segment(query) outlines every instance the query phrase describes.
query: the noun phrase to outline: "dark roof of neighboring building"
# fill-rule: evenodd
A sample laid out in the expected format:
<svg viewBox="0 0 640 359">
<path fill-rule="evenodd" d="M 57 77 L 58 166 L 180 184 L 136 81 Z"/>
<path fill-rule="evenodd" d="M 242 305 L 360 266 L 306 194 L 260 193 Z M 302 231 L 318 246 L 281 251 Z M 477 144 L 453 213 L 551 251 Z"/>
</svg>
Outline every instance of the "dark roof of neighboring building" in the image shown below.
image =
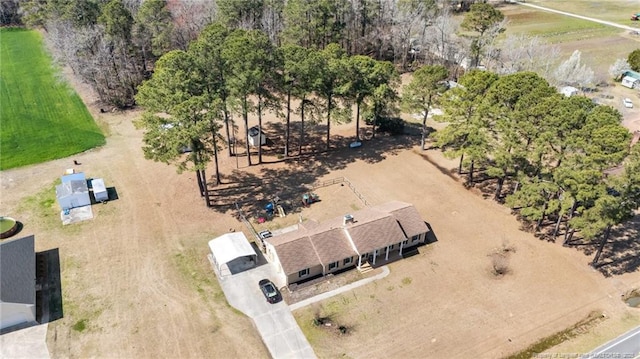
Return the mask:
<svg viewBox="0 0 640 359">
<path fill-rule="evenodd" d="M 0 298 L 1 302 L 31 304 L 35 304 L 35 283 L 36 275 L 34 235 L 12 240 L 7 240 L 0 242 Z"/>
<path fill-rule="evenodd" d="M 640 73 L 630 70 L 628 70 L 623 73 L 623 76 L 628 76 L 636 79 L 640 79 Z"/>
</svg>

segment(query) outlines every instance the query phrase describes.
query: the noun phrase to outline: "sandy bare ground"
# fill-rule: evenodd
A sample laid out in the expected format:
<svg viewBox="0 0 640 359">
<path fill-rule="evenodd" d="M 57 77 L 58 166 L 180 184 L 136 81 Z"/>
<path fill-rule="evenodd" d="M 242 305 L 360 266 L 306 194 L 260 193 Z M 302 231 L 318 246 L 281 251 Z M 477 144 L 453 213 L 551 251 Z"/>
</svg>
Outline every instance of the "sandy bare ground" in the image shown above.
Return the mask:
<svg viewBox="0 0 640 359">
<path fill-rule="evenodd" d="M 269 188 L 296 190 L 319 179 L 347 176 L 373 205 L 394 199 L 414 203 L 434 230 L 439 242 L 421 250 L 422 254 L 391 265 L 391 275 L 384 280 L 320 305 L 354 328 L 349 336 L 341 337 L 337 346 L 333 336 L 309 338 L 320 357 L 334 357 L 344 353 L 352 357 L 418 357 L 430 352 L 429 357 L 497 357 L 521 348 L 538 338 L 569 326 L 595 309 L 607 313 L 614 333 L 630 322 L 640 321 L 637 310 L 627 308 L 618 298 L 627 289 L 640 284 L 638 272 L 607 278 L 587 267 L 590 257 L 554 244 L 541 241 L 519 230 L 519 225 L 506 208 L 464 189 L 450 172 L 457 165 L 434 151 L 422 153 L 410 145 L 419 139 L 399 137 L 368 142 L 356 151 L 345 149 L 300 162 L 277 163 L 235 170 L 235 159 L 225 159 L 223 173 L 235 184 L 246 178 L 262 183 L 257 194 L 270 193 Z M 136 113 L 102 115 L 101 120 L 109 123 L 112 133 L 105 147 L 74 157 L 89 176 L 106 178 L 108 186 L 115 186 L 121 199 L 96 208 L 94 221 L 66 227 L 16 207 L 52 183 L 73 161 L 65 159 L 2 173 L 3 207 L 26 224 L 23 233 L 36 233 L 38 250 L 59 248 L 62 262 L 65 318 L 51 324 L 47 341 L 53 357 L 203 357 L 264 357 L 268 356 L 249 321 L 227 307 L 205 259 L 207 240 L 231 228 L 243 229 L 230 213 L 221 213 L 225 207 L 206 210 L 196 192 L 192 174 L 177 175 L 173 168 L 142 159 L 140 134 L 129 121 Z M 515 248 L 509 263 L 512 273 L 499 280 L 489 274 L 491 252 L 506 243 Z M 362 205 L 345 195 L 344 210 L 351 211 Z M 322 202 L 312 205 L 317 213 L 304 216 L 328 216 Z M 315 307 L 298 312 L 303 321 L 319 309 Z M 81 333 L 71 327 L 81 319 L 88 327 Z M 349 125 L 339 127 L 336 132 L 351 135 Z M 321 196 L 329 197 L 330 187 Z"/>
<path fill-rule="evenodd" d="M 592 310 L 612 311 L 624 316 L 630 312 L 618 298 L 620 294 L 615 285 L 620 283 L 620 276 L 612 281 L 605 280 L 586 265 L 589 258 L 554 244 L 542 242 L 519 230 L 519 225 L 504 208 L 462 190 L 459 185 L 415 153 L 408 151 L 375 165 L 378 176 L 367 181 L 369 164 L 358 162 L 348 169 L 353 182 L 365 183 L 367 196 L 382 201 L 397 199 L 413 202 L 432 226 L 438 239 L 437 243 L 423 250 L 421 255 L 391 265 L 391 275 L 376 285 L 359 289 L 338 299 L 326 301 L 320 309 L 312 309 L 299 316 L 304 322 L 318 310 L 337 317 L 338 321 L 355 326 L 353 338 L 346 339 L 338 346 L 332 344 L 332 337 L 312 340 L 320 356 L 333 357 L 343 353 L 353 357 L 417 357 L 427 352 L 430 357 L 498 357 L 523 347 L 540 337 L 561 329 L 575 322 Z M 489 274 L 490 259 L 488 255 L 505 242 L 517 250 L 511 257 L 512 273 L 498 281 Z M 438 153 L 431 152 L 426 155 L 442 164 Z M 631 282 L 637 281 L 638 275 L 629 275 Z"/>
</svg>

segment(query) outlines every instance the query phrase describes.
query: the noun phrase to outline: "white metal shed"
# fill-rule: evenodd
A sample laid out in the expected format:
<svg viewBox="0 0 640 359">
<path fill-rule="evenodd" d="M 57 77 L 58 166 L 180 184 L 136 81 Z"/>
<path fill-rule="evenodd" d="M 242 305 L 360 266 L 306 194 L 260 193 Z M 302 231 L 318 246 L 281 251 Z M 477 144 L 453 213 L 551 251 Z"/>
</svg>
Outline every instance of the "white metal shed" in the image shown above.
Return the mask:
<svg viewBox="0 0 640 359">
<path fill-rule="evenodd" d="M 258 126 L 253 126 L 255 127 L 250 128 L 248 132 L 248 140 L 250 145 L 256 147 L 260 145 L 265 145 L 266 143 L 266 137 L 263 131 L 260 130 Z"/>
<path fill-rule="evenodd" d="M 61 177 L 61 184 L 56 186 L 56 196 L 61 208 L 64 210 L 91 205 L 87 183 L 83 173 L 77 173 L 75 174 L 66 175 Z"/>
<path fill-rule="evenodd" d="M 255 267 L 257 260 L 257 255 L 254 249 L 248 240 L 242 232 L 234 232 L 225 234 L 208 242 L 209 247 L 211 252 L 212 258 L 217 270 L 220 275 L 235 274 L 251 268 Z"/>
<path fill-rule="evenodd" d="M 561 88 L 560 91 L 565 97 L 571 97 L 576 95 L 580 92 L 579 91 L 577 88 L 570 86 L 565 86 Z"/>
<path fill-rule="evenodd" d="M 109 197 L 104 182 L 104 180 L 100 178 L 101 179 L 93 179 L 91 180 L 92 188 L 95 200 L 98 202 L 103 202 L 108 201 Z"/>
</svg>

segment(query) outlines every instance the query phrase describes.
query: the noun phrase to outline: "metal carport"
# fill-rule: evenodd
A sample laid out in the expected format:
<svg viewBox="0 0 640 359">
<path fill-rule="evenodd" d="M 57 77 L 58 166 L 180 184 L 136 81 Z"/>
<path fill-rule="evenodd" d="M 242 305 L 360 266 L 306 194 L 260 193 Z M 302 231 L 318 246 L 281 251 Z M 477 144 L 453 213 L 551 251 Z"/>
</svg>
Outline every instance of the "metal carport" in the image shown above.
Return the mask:
<svg viewBox="0 0 640 359">
<path fill-rule="evenodd" d="M 242 232 L 235 232 L 225 234 L 208 242 L 213 261 L 218 271 L 221 276 L 230 274 L 232 275 L 246 270 L 256 266 L 257 259 L 257 255 L 254 249 L 246 237 Z"/>
</svg>

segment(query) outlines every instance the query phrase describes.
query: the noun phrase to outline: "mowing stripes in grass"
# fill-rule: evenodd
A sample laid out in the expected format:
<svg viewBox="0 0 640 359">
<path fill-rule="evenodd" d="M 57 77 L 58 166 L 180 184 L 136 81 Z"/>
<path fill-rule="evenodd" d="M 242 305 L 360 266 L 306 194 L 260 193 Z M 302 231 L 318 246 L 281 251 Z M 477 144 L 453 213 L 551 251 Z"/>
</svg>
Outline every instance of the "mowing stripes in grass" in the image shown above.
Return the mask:
<svg viewBox="0 0 640 359">
<path fill-rule="evenodd" d="M 70 86 L 56 77 L 58 71 L 52 67 L 51 58 L 45 53 L 40 34 L 34 31 L 20 29 L 2 28 L 0 32 L 0 170 L 43 162 L 72 155 L 105 143 L 105 138 L 80 98 Z"/>
</svg>

